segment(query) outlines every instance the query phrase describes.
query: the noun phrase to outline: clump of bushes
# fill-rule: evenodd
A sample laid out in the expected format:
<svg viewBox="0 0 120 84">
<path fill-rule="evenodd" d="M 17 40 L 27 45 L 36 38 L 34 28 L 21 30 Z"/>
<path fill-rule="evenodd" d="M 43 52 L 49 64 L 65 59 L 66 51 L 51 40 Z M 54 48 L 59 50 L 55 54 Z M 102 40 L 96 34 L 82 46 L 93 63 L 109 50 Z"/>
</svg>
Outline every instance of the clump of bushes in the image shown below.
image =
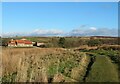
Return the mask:
<svg viewBox="0 0 120 84">
<path fill-rule="evenodd" d="M 101 41 L 97 39 L 90 39 L 87 44 L 89 46 L 97 46 L 101 45 Z"/>
<path fill-rule="evenodd" d="M 66 38 L 62 37 L 59 39 L 59 43 L 58 43 L 60 47 L 66 48 L 65 47 L 65 39 Z"/>
</svg>

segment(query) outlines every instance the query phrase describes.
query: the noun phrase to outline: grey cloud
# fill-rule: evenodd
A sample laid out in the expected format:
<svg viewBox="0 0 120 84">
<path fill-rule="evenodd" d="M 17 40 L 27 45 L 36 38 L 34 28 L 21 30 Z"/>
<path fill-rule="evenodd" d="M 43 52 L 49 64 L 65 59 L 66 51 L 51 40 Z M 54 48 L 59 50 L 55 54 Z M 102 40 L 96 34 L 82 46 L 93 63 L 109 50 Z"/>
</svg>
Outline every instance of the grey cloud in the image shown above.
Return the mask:
<svg viewBox="0 0 120 84">
<path fill-rule="evenodd" d="M 63 34 L 64 34 L 64 32 L 60 30 L 56 30 L 54 29 L 50 30 L 36 29 L 32 32 L 14 32 L 6 33 L 2 34 L 2 37 L 8 37 L 21 36 L 59 36 Z"/>
<path fill-rule="evenodd" d="M 62 30 L 54 30 L 56 29 L 49 30 L 45 30 L 37 29 L 30 34 L 32 35 L 38 35 L 47 36 L 51 36 L 60 35 L 64 33 Z"/>
<path fill-rule="evenodd" d="M 76 29 L 72 30 L 69 34 L 71 36 L 118 36 L 118 30 L 116 29 L 102 28 L 96 28 L 96 30 L 90 29 L 91 28 L 87 29 L 84 29 L 86 30 L 80 29 Z"/>
</svg>

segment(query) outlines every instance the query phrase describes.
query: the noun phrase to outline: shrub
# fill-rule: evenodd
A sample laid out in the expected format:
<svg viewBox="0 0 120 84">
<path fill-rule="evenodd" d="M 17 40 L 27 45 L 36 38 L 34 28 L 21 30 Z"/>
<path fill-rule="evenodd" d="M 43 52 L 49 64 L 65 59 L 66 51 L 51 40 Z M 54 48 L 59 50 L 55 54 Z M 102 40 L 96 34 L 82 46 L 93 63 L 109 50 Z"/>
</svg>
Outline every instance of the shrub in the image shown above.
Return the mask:
<svg viewBox="0 0 120 84">
<path fill-rule="evenodd" d="M 65 42 L 65 38 L 63 37 L 62 36 L 59 40 L 59 44 L 61 48 L 62 46 L 64 49 L 65 45 L 64 47 Z"/>
<path fill-rule="evenodd" d="M 89 40 L 87 44 L 89 45 L 87 46 L 97 46 L 101 45 L 101 42 L 97 39 L 92 39 L 90 40 Z"/>
</svg>

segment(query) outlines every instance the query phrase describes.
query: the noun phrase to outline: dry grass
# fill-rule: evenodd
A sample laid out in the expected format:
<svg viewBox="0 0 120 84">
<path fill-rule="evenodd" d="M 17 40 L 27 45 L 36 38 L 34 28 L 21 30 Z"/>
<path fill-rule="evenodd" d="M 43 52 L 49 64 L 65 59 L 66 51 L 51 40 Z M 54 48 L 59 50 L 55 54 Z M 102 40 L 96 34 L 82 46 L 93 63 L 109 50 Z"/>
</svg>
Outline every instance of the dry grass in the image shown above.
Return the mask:
<svg viewBox="0 0 120 84">
<path fill-rule="evenodd" d="M 2 47 L 0 45 L 0 78 L 2 75 Z"/>
<path fill-rule="evenodd" d="M 68 77 L 72 76 L 70 75 L 73 68 L 75 67 L 79 67 L 81 65 L 80 62 L 83 63 L 84 66 L 85 64 L 84 61 L 87 62 L 86 64 L 87 67 L 87 65 L 89 61 L 89 58 L 88 61 L 85 59 L 87 58 L 83 58 L 84 54 L 77 51 L 69 50 L 61 48 L 3 48 L 2 55 L 2 70 L 3 76 L 11 74 L 17 72 L 17 74 L 15 78 L 15 81 L 24 82 L 28 81 L 31 82 L 48 82 L 49 78 L 49 77 L 53 77 L 54 75 L 58 73 L 62 73 L 64 76 Z M 81 70 L 82 73 L 86 71 L 84 70 L 87 68 L 85 66 L 82 72 Z M 81 69 L 83 68 L 82 66 Z M 82 60 L 81 58 L 82 56 Z M 71 71 L 69 71 L 70 69 Z M 63 74 L 62 72 L 63 70 Z M 80 73 L 79 71 L 78 73 Z"/>
<path fill-rule="evenodd" d="M 107 50 L 113 49 L 111 50 L 120 50 L 120 45 L 103 45 L 98 48 L 102 49 Z"/>
</svg>

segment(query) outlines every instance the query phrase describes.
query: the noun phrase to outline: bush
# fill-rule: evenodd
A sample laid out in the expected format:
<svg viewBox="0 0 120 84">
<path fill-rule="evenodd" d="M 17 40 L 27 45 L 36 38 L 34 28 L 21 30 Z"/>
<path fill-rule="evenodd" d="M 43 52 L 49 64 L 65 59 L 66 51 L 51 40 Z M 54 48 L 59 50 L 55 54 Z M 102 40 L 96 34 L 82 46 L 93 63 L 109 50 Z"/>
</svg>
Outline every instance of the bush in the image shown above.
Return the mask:
<svg viewBox="0 0 120 84">
<path fill-rule="evenodd" d="M 59 43 L 60 47 L 63 47 L 64 49 L 65 45 L 65 39 L 66 38 L 62 37 L 59 39 Z"/>
<path fill-rule="evenodd" d="M 90 46 L 97 46 L 101 45 L 101 42 L 97 39 L 92 39 L 88 41 L 87 45 Z"/>
<path fill-rule="evenodd" d="M 3 46 L 7 46 L 7 44 L 9 40 L 10 39 L 2 39 L 2 43 L 1 41 L 2 45 Z"/>
</svg>

